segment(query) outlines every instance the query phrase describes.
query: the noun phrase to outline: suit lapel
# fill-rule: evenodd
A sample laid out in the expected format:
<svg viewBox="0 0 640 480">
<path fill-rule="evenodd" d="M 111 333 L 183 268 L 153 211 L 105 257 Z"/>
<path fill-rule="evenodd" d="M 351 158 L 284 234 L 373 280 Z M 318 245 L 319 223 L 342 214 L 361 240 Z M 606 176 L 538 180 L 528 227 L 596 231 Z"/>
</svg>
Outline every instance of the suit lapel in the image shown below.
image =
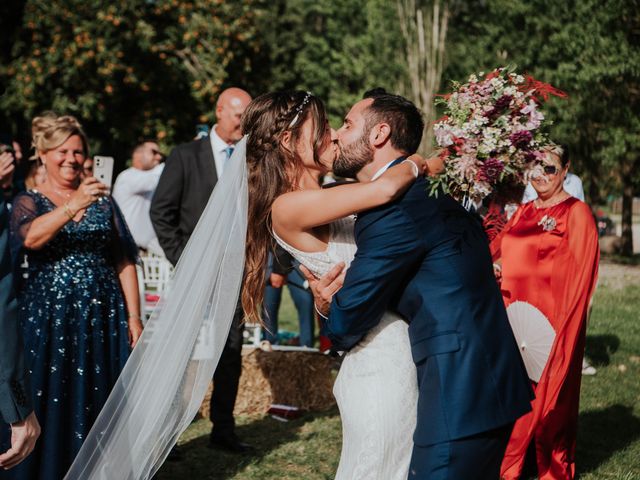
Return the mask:
<svg viewBox="0 0 640 480">
<path fill-rule="evenodd" d="M 354 233 L 357 239 L 358 234 L 364 226 L 369 223 L 367 220 L 367 215 L 368 211 L 358 213 L 356 220 L 354 228 Z M 390 164 L 388 168 L 391 168 L 397 165 L 407 158 L 406 156 L 399 157 Z M 376 208 L 381 208 L 380 206 Z M 376 210 L 378 209 L 373 209 Z"/>
<path fill-rule="evenodd" d="M 203 181 L 207 186 L 211 186 L 211 190 L 216 185 L 218 178 L 210 138 L 206 136 L 200 143 L 197 155 L 200 165 L 200 170 L 203 175 Z"/>
</svg>

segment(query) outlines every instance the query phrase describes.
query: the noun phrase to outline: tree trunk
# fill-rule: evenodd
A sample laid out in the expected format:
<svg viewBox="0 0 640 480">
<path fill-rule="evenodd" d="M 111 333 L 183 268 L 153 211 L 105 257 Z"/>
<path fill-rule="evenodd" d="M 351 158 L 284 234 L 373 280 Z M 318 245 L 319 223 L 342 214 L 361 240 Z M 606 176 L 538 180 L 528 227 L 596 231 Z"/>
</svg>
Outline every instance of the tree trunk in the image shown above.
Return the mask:
<svg viewBox="0 0 640 480">
<path fill-rule="evenodd" d="M 448 0 L 434 0 L 430 2 L 422 2 L 414 0 L 397 0 L 397 4 L 400 27 L 405 43 L 405 53 L 409 76 L 409 95 L 418 108 L 423 112 L 425 123 L 425 134 L 419 150 L 424 154 L 432 150 L 433 124 L 435 118 L 434 97 L 440 85 L 444 64 L 446 38 L 450 12 Z"/>
<path fill-rule="evenodd" d="M 622 238 L 621 251 L 622 255 L 630 257 L 633 256 L 633 232 L 632 227 L 633 211 L 633 183 L 631 175 L 625 175 L 623 178 L 622 213 L 621 225 L 622 229 Z"/>
</svg>

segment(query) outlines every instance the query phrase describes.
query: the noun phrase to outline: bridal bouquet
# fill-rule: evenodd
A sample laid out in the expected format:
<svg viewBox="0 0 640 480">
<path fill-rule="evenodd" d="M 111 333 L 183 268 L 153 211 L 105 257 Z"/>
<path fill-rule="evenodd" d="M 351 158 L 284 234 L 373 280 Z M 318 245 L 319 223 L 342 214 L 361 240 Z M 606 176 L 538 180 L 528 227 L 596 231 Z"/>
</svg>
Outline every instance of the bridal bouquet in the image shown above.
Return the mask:
<svg viewBox="0 0 640 480">
<path fill-rule="evenodd" d="M 547 84 L 514 72 L 512 68 L 499 68 L 488 74 L 471 75 L 465 84 L 454 83 L 454 93 L 439 98 L 437 102 L 445 106 L 445 115 L 434 124 L 434 132 L 437 144 L 444 149 L 441 154 L 446 168 L 432 183 L 432 195 L 442 188 L 460 201 L 477 203 L 496 190 L 527 183 L 530 172 L 535 169 L 536 160 L 541 157 L 541 150 L 550 143 L 543 130 L 549 124 L 539 106 L 551 95 L 566 97 L 564 93 Z"/>
</svg>

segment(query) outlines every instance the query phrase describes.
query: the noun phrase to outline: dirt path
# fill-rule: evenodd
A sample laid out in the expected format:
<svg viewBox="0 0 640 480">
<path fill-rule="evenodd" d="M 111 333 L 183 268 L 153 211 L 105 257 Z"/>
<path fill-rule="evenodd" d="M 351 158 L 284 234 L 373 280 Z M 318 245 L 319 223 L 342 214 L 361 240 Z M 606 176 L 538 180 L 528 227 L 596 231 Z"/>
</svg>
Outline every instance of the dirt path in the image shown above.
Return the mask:
<svg viewBox="0 0 640 480">
<path fill-rule="evenodd" d="M 629 266 L 603 262 L 600 264 L 599 275 L 599 284 L 615 289 L 620 289 L 630 285 L 634 285 L 640 288 L 640 266 Z"/>
</svg>

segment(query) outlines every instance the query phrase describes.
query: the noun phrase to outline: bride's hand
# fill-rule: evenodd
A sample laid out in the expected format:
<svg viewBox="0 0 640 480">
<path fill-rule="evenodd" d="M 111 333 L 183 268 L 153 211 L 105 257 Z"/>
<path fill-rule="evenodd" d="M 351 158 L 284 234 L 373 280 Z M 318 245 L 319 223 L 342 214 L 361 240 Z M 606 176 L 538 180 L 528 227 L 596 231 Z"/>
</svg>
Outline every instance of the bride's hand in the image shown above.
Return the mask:
<svg viewBox="0 0 640 480">
<path fill-rule="evenodd" d="M 429 158 L 425 158 L 418 154 L 414 154 L 407 158 L 416 163 L 418 167 L 423 175 L 426 174 L 431 176 L 435 176 L 444 170 L 444 160 L 440 156 L 443 149 L 437 149 Z"/>
<path fill-rule="evenodd" d="M 416 153 L 411 155 L 406 159 L 417 165 L 419 171 L 419 175 L 424 175 L 429 172 L 428 171 L 428 166 L 427 159 Z"/>
</svg>

